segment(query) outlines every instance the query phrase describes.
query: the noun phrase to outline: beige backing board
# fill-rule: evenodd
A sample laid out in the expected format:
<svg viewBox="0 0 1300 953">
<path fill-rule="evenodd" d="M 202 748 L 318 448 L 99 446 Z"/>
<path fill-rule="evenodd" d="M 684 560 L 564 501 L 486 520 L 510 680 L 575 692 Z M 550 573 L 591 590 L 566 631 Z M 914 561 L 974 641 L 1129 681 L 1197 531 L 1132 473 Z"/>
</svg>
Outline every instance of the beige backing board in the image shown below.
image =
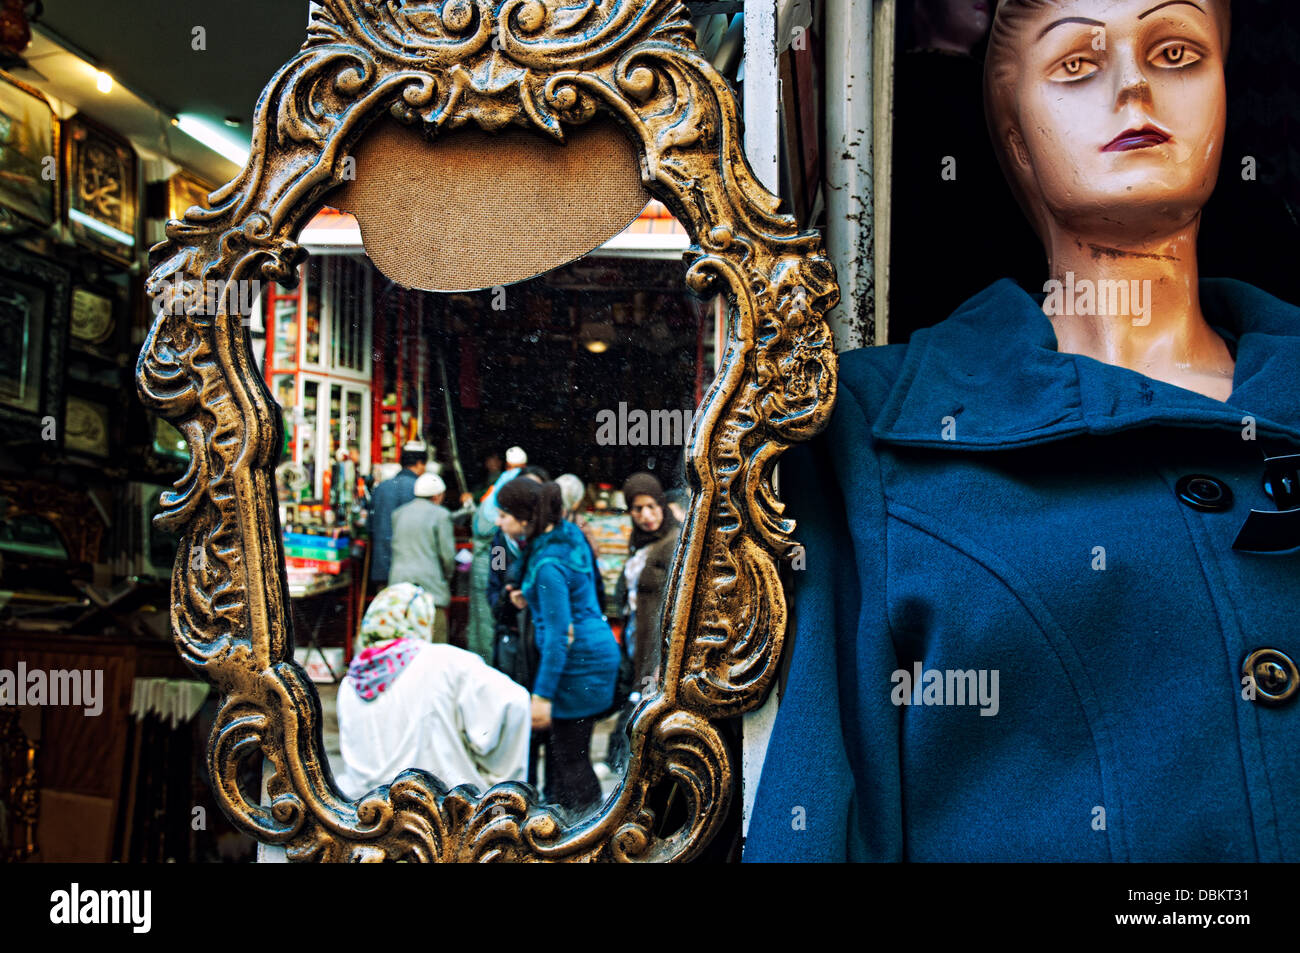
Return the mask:
<svg viewBox="0 0 1300 953">
<path fill-rule="evenodd" d="M 404 287 L 433 291 L 466 291 L 488 288 L 529 278 L 576 259 L 605 243 L 632 223 L 652 198 L 641 182 L 637 150 L 615 122 L 597 120 L 567 132 L 565 144 L 513 126 L 492 134 L 476 128 L 458 130 L 431 141 L 418 129 L 385 118 L 364 135 L 354 152 L 356 177 L 331 195 L 328 204 L 357 217 L 366 251 L 381 272 Z"/>
</svg>

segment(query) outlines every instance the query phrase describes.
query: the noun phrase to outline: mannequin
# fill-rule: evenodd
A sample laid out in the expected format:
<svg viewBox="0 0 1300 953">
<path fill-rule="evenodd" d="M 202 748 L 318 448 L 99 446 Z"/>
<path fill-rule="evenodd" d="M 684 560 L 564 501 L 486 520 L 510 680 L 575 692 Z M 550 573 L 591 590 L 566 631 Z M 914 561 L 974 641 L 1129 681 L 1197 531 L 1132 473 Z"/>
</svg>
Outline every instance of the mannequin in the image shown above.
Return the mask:
<svg viewBox="0 0 1300 953">
<path fill-rule="evenodd" d="M 1227 0 L 1003 0 L 995 14 L 985 75 L 990 132 L 1009 182 L 1047 251 L 1051 274 L 1040 296 L 1000 280 L 906 343 L 843 353 L 837 407 L 825 435 L 789 453 L 781 480 L 808 559 L 793 577 L 788 677 L 758 786 L 745 847 L 746 860 L 1295 861 L 1300 853 L 1300 630 L 1294 620 L 1300 589 L 1300 310 L 1240 281 L 1199 278 L 1194 245 L 1201 208 L 1215 185 L 1224 128 L 1223 62 L 1229 27 Z"/>
<path fill-rule="evenodd" d="M 1104 281 L 1150 281 L 1154 296 L 1148 305 L 1160 319 L 1143 323 L 1131 308 L 1120 314 L 1050 315 L 1061 352 L 1082 354 L 1224 400 L 1232 390 L 1233 362 L 1223 341 L 1211 329 L 1201 312 L 1197 284 L 1196 240 L 1201 211 L 1215 188 L 1227 116 L 1223 69 L 1228 40 L 1227 7 L 1221 2 L 1211 11 L 1195 4 L 1094 3 L 1093 22 L 1064 22 L 1055 3 L 1005 3 L 990 40 L 986 85 L 991 131 L 1005 170 L 1047 250 L 1050 279 L 1065 284 L 1069 273 L 1097 288 Z"/>
</svg>

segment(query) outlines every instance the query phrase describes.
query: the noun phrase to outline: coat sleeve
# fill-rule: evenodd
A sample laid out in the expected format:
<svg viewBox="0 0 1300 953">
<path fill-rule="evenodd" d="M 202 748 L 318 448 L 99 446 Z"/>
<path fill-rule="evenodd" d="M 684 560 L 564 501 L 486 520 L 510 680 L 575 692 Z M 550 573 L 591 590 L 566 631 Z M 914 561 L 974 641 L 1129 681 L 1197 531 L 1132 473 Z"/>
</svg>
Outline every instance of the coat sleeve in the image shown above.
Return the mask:
<svg viewBox="0 0 1300 953">
<path fill-rule="evenodd" d="M 661 638 L 662 622 L 668 577 L 680 532 L 679 526 L 663 539 L 654 544 L 638 580 L 637 589 L 637 612 L 634 669 L 638 692 L 647 689 L 646 679 L 651 677 L 660 665 L 662 652 Z"/>
<path fill-rule="evenodd" d="M 536 584 L 540 661 L 533 689 L 534 693 L 544 698 L 553 699 L 567 660 L 572 617 L 567 576 L 557 565 L 546 565 L 537 571 Z"/>
<path fill-rule="evenodd" d="M 454 531 L 450 517 L 445 514 L 440 514 L 435 526 L 437 549 L 444 578 L 451 580 L 455 567 L 455 550 Z"/>
<path fill-rule="evenodd" d="M 498 546 L 504 547 L 501 531 L 499 529 L 492 539 L 488 549 L 488 556 L 489 566 L 486 592 L 489 605 L 495 613 L 499 599 L 503 593 L 506 572 L 493 568 L 494 556 Z"/>
<path fill-rule="evenodd" d="M 619 571 L 611 603 L 608 610 L 607 615 L 617 618 L 626 617 L 628 605 L 628 594 L 625 574 L 626 568 L 626 559 L 631 556 L 625 558 L 623 566 Z"/>
<path fill-rule="evenodd" d="M 530 732 L 530 698 L 527 690 L 502 673 L 484 663 L 476 656 L 464 660 L 465 669 L 459 682 L 457 702 L 465 743 L 482 775 L 493 783 L 510 780 L 524 780 L 527 768 Z"/>
<path fill-rule="evenodd" d="M 601 575 L 597 551 L 592 543 L 587 539 L 587 544 L 591 555 L 592 563 L 592 575 L 598 610 L 602 615 L 606 615 L 606 593 L 603 576 Z"/>
<path fill-rule="evenodd" d="M 369 522 L 371 554 L 371 579 L 386 580 L 389 574 L 391 558 L 391 496 L 392 488 L 386 480 L 374 489 L 371 499 Z"/>
<path fill-rule="evenodd" d="M 891 675 L 899 666 L 886 607 L 887 540 L 883 486 L 867 415 L 852 389 L 841 386 L 836 411 L 826 434 L 789 452 L 782 468 L 782 494 L 797 522 L 795 537 L 803 546 L 804 568 L 793 567 L 788 676 L 764 760 L 744 851 L 746 861 L 868 860 L 895 861 L 903 859 L 902 809 L 900 787 L 900 710 L 890 702 Z"/>
</svg>

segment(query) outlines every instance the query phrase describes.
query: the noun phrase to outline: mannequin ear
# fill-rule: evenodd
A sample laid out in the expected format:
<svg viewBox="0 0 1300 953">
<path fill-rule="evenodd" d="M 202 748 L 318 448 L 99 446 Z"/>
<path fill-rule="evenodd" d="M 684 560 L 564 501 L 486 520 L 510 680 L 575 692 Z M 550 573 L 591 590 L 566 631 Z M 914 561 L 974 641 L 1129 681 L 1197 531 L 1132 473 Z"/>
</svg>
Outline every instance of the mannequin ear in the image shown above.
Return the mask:
<svg viewBox="0 0 1300 953">
<path fill-rule="evenodd" d="M 1018 128 L 1012 126 L 1007 133 L 1007 141 L 1009 153 L 1015 162 L 1025 171 L 1030 171 L 1030 161 L 1027 146 Z"/>
</svg>

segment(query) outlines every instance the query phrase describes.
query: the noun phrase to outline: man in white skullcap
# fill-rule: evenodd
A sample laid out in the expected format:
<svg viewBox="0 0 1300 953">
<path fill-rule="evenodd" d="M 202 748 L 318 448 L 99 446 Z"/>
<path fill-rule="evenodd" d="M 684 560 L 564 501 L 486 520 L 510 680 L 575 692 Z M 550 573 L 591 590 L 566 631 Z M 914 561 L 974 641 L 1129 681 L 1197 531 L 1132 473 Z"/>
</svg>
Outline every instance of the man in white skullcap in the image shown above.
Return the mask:
<svg viewBox="0 0 1300 953">
<path fill-rule="evenodd" d="M 491 572 L 491 542 L 497 530 L 496 522 L 499 511 L 495 501 L 499 488 L 518 476 L 528 461 L 527 453 L 519 446 L 512 446 L 506 452 L 506 468 L 483 496 L 472 520 L 474 554 L 470 579 L 470 595 L 467 640 L 468 648 L 491 665 L 493 658 L 494 624 L 487 594 L 489 577 Z"/>
<path fill-rule="evenodd" d="M 455 566 L 455 545 L 451 513 L 441 504 L 446 490 L 445 482 L 437 474 L 426 472 L 416 479 L 413 500 L 397 508 L 392 517 L 392 560 L 389 578 L 389 586 L 407 583 L 418 585 L 432 596 L 436 609 L 433 631 L 434 642 L 446 642 L 448 634 L 447 610 L 451 602 L 450 578 Z"/>
</svg>

